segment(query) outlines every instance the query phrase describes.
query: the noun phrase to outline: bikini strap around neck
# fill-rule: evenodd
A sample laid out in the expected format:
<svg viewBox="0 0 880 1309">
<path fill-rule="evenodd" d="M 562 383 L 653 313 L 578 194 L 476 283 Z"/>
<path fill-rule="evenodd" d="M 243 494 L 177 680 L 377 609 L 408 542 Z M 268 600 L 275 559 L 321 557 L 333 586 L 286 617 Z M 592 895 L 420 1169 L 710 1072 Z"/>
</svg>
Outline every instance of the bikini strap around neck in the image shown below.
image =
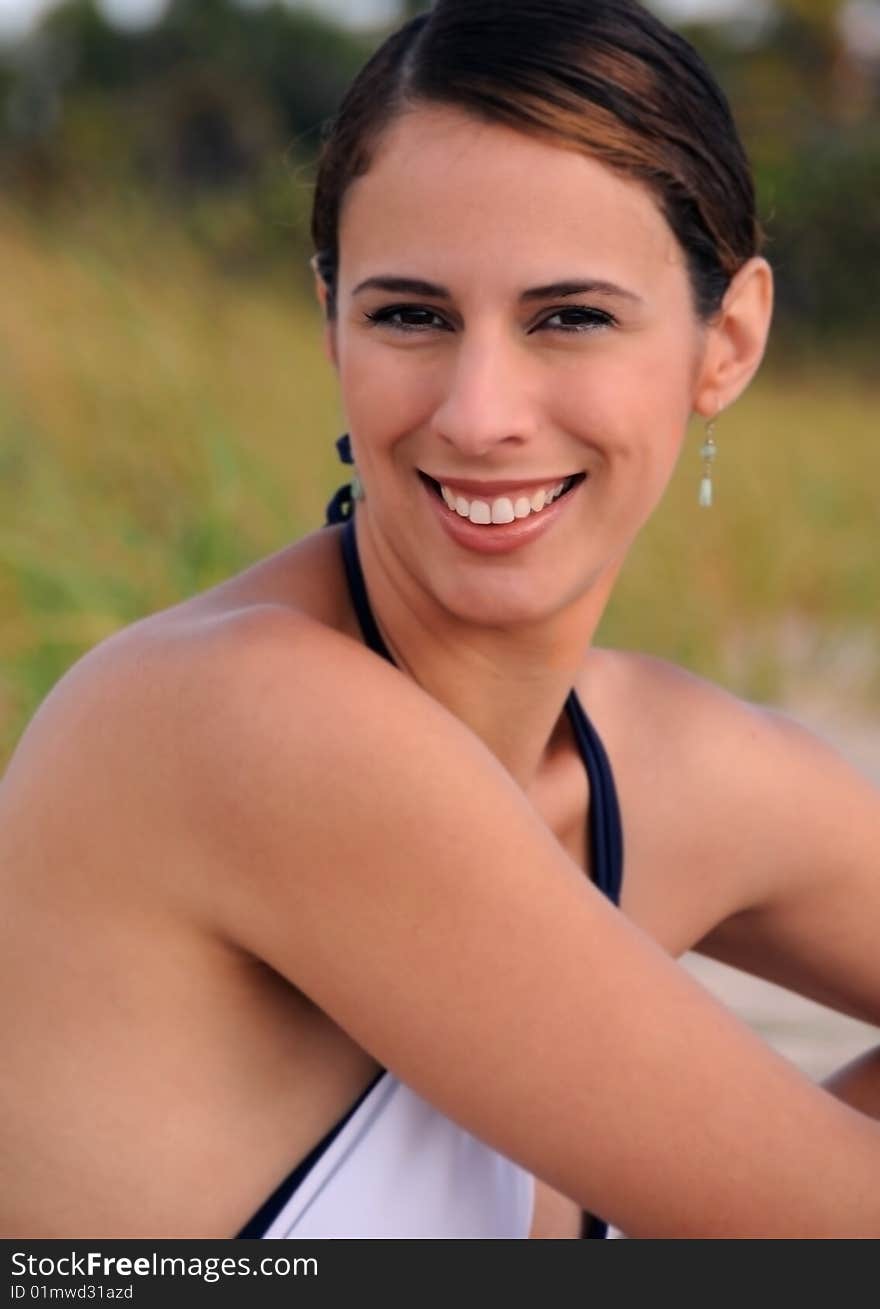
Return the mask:
<svg viewBox="0 0 880 1309">
<path fill-rule="evenodd" d="M 619 905 L 623 871 L 623 835 L 620 809 L 616 786 L 608 755 L 598 734 L 582 705 L 576 692 L 573 688 L 566 701 L 566 707 L 584 762 L 590 785 L 589 831 L 593 882 L 615 905 Z"/>
<path fill-rule="evenodd" d="M 393 664 L 395 662 L 382 637 L 374 618 L 370 605 L 357 547 L 354 517 L 350 517 L 345 523 L 341 535 L 343 558 L 350 594 L 364 638 L 369 648 Z"/>
</svg>

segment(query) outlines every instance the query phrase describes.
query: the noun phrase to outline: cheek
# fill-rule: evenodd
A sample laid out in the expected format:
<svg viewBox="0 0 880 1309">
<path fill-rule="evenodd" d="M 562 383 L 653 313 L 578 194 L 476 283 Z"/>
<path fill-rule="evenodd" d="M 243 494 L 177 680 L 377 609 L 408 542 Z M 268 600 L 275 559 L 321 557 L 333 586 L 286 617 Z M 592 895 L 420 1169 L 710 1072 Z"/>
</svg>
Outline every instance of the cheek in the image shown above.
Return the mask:
<svg viewBox="0 0 880 1309">
<path fill-rule="evenodd" d="M 560 426 L 590 444 L 596 445 L 609 474 L 640 471 L 649 481 L 669 475 L 691 412 L 691 392 L 688 369 L 678 353 L 640 348 L 597 357 L 547 392 L 547 412 L 553 414 Z"/>
<path fill-rule="evenodd" d="M 667 356 L 653 367 L 646 366 L 634 388 L 634 406 L 640 431 L 638 439 L 644 450 L 645 478 L 648 483 L 651 506 L 657 502 L 665 489 L 673 472 L 681 450 L 692 408 L 692 391 L 688 364 L 681 354 Z"/>
<path fill-rule="evenodd" d="M 678 461 L 691 409 L 688 367 L 679 353 L 642 348 L 628 352 L 629 358 L 609 358 L 584 373 L 576 396 L 569 390 L 563 412 L 561 399 L 557 399 L 556 412 L 565 428 L 595 450 L 592 491 L 583 498 L 585 519 L 594 527 L 599 525 L 609 539 L 631 544 L 661 500 Z M 587 454 L 588 465 L 594 456 Z"/>
<path fill-rule="evenodd" d="M 347 420 L 356 437 L 374 444 L 390 445 L 400 436 L 419 426 L 434 403 L 433 392 L 436 388 L 436 378 L 430 370 L 416 368 L 403 350 L 372 350 L 355 346 L 339 352 L 339 383 Z"/>
</svg>

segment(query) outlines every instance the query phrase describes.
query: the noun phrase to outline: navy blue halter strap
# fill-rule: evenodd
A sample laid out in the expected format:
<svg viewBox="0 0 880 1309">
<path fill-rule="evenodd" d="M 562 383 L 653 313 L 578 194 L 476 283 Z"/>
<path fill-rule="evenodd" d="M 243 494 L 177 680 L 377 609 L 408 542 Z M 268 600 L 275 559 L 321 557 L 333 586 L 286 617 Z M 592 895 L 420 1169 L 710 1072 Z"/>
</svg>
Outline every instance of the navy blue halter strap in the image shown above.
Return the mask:
<svg viewBox="0 0 880 1309">
<path fill-rule="evenodd" d="M 619 905 L 623 870 L 623 833 L 617 791 L 607 753 L 576 692 L 572 688 L 565 704 L 585 765 L 590 785 L 589 825 L 592 881 L 615 905 Z"/>
<path fill-rule="evenodd" d="M 594 883 L 615 905 L 619 904 L 623 867 L 623 843 L 621 817 L 615 783 L 607 753 L 573 688 L 567 697 L 565 705 L 588 776 L 590 791 L 588 826 L 591 876 Z M 366 644 L 377 654 L 395 663 L 373 617 L 357 549 L 354 516 L 347 519 L 341 533 L 342 551 L 349 591 Z M 607 1225 L 602 1220 L 584 1212 L 581 1233 L 583 1238 L 604 1239 L 607 1235 Z"/>
</svg>

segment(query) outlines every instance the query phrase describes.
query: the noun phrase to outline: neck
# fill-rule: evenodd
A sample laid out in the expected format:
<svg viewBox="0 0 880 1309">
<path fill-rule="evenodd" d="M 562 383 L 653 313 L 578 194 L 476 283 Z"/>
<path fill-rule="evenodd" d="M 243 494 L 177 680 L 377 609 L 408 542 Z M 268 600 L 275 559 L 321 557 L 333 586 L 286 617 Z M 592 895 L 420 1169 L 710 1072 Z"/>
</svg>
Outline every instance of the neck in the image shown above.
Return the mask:
<svg viewBox="0 0 880 1309">
<path fill-rule="evenodd" d="M 590 589 L 565 608 L 532 622 L 489 626 L 464 621 L 430 596 L 360 518 L 357 525 L 358 552 L 375 621 L 397 666 L 478 735 L 525 792 L 534 788 L 565 727 L 562 722 L 565 700 L 583 669 L 585 658 L 618 570 L 599 579 Z"/>
</svg>

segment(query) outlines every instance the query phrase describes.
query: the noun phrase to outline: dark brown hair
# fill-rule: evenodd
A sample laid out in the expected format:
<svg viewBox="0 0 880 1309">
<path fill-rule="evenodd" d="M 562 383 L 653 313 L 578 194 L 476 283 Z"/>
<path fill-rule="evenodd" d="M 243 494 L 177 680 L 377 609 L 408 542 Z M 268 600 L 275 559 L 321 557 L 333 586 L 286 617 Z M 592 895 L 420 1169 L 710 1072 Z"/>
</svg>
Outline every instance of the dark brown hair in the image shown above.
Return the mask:
<svg viewBox="0 0 880 1309">
<path fill-rule="evenodd" d="M 399 115 L 423 103 L 454 105 L 482 119 L 504 124 L 582 152 L 650 187 L 687 258 L 696 314 L 706 321 L 713 316 L 735 271 L 762 247 L 751 172 L 725 97 L 695 49 L 635 0 L 437 0 L 432 9 L 394 32 L 364 66 L 347 94 L 325 140 L 318 171 L 312 225 L 318 268 L 330 291 L 328 313 L 335 313 L 339 215 L 348 185 L 367 170 L 383 130 Z"/>
</svg>

